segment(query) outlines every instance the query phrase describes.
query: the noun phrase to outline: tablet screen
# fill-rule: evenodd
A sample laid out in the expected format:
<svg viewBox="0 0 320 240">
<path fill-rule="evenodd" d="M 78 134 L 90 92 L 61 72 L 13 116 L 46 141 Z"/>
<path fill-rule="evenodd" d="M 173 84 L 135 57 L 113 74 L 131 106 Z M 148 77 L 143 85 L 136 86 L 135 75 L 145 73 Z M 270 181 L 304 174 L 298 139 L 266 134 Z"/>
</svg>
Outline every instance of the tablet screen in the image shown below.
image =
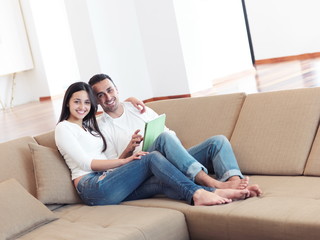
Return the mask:
<svg viewBox="0 0 320 240">
<path fill-rule="evenodd" d="M 154 140 L 163 132 L 165 127 L 165 122 L 166 116 L 167 115 L 164 114 L 160 115 L 156 118 L 148 122 L 146 122 L 145 127 L 143 144 L 142 149 L 142 151 L 147 151 L 149 147 L 153 144 Z"/>
</svg>

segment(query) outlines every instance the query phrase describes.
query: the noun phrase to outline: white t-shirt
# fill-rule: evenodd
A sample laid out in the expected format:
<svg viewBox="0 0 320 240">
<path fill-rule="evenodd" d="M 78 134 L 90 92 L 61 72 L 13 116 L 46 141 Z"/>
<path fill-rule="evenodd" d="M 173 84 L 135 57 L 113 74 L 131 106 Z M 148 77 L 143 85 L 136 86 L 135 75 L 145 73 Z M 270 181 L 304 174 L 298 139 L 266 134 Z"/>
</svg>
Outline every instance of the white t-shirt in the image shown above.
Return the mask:
<svg viewBox="0 0 320 240">
<path fill-rule="evenodd" d="M 110 117 L 107 113 L 103 113 L 103 114 L 98 120 L 98 124 L 107 142 L 107 147 L 106 154 L 109 159 L 119 158 L 129 143 L 134 132 L 138 129 L 140 129 L 139 134 L 143 136 L 144 132 L 145 123 L 157 117 L 159 115 L 151 109 L 147 107 L 145 113 L 141 114 L 139 110 L 135 108 L 132 104 L 128 102 L 123 103 L 124 113 L 118 118 L 114 118 Z M 142 142 L 139 147 L 138 146 L 134 152 L 141 151 L 142 147 Z"/>
<path fill-rule="evenodd" d="M 103 147 L 103 142 L 101 137 L 93 136 L 90 132 L 86 131 L 78 125 L 74 123 L 67 121 L 62 121 L 56 126 L 55 131 L 55 141 L 58 148 L 60 152 L 64 158 L 72 174 L 72 180 L 92 172 L 91 163 L 93 159 L 107 159 L 105 154 L 101 152 Z"/>
</svg>

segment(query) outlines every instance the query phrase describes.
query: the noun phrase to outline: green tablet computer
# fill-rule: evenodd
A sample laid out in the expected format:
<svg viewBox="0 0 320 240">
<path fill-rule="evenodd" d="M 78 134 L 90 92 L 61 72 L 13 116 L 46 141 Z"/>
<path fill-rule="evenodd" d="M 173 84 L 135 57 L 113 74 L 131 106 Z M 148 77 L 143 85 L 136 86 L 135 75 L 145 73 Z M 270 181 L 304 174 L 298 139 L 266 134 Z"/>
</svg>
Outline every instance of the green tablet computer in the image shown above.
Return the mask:
<svg viewBox="0 0 320 240">
<path fill-rule="evenodd" d="M 165 122 L 166 116 L 167 115 L 164 114 L 160 115 L 156 118 L 148 122 L 146 122 L 145 127 L 143 144 L 142 149 L 142 151 L 147 151 L 149 147 L 153 144 L 154 140 L 164 131 L 165 127 Z"/>
</svg>

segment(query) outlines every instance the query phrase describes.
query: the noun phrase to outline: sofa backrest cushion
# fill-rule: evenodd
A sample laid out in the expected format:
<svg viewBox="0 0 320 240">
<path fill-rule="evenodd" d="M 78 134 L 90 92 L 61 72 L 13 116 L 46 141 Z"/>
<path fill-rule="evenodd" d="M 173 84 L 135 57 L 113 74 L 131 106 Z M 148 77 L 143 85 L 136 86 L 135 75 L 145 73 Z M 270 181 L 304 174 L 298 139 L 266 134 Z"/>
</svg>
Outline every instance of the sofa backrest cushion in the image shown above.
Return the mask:
<svg viewBox="0 0 320 240">
<path fill-rule="evenodd" d="M 57 149 L 55 149 L 36 144 L 37 143 L 29 143 L 30 150 L 32 154 L 34 166 L 37 190 L 37 197 L 42 203 L 47 204 L 69 204 L 80 203 L 81 201 L 76 191 L 73 183 L 71 179 L 71 175 L 70 171 L 63 158 Z"/>
<path fill-rule="evenodd" d="M 231 138 L 232 145 L 242 171 L 247 174 L 262 174 L 299 175 L 303 174 L 304 168 L 316 133 L 320 115 L 320 88 L 308 88 L 301 89 L 261 93 L 248 95 L 243 105 L 233 134 Z"/>
<path fill-rule="evenodd" d="M 34 137 L 34 138 L 39 145 L 40 145 L 54 149 L 57 149 L 57 147 L 55 143 L 54 130 L 48 132 L 35 136 Z"/>
<path fill-rule="evenodd" d="M 304 175 L 315 176 L 320 176 L 320 128 L 318 128 L 318 131 L 313 144 L 312 149 L 309 156 L 305 169 Z"/>
<path fill-rule="evenodd" d="M 22 137 L 17 139 L 6 142 L 0 144 L 0 150 L 1 154 L 0 157 L 0 161 L 2 166 L 0 169 L 0 181 L 6 180 L 10 178 L 14 178 L 29 192 L 34 196 L 36 195 L 36 186 L 34 172 L 33 163 L 31 153 L 28 146 L 28 143 L 35 143 L 35 140 L 31 137 Z"/>
<path fill-rule="evenodd" d="M 153 102 L 146 104 L 159 114 L 166 113 L 167 117 L 166 126 L 172 130 L 174 130 L 184 146 L 188 148 L 199 143 L 204 140 L 214 135 L 224 135 L 229 139 L 232 133 L 242 105 L 246 96 L 244 93 L 234 93 L 236 94 L 231 94 L 193 98 L 187 98 L 171 100 L 166 100 Z"/>
</svg>

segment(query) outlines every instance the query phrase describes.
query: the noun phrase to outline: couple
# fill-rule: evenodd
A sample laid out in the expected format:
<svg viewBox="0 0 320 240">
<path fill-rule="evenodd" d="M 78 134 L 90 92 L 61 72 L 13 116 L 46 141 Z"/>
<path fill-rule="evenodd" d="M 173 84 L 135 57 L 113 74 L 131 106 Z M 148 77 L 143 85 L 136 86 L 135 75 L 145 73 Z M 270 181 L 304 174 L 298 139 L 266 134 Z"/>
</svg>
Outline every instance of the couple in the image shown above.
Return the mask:
<svg viewBox="0 0 320 240">
<path fill-rule="evenodd" d="M 174 133 L 168 129 L 158 137 L 152 146 L 145 152 L 141 151 L 140 143 L 144 139 L 139 133 L 139 129 L 144 129 L 145 122 L 154 118 L 158 115 L 136 98 L 129 98 L 127 102 L 119 103 L 118 90 L 111 78 L 104 74 L 97 74 L 90 79 L 89 84 L 82 82 L 77 82 L 69 86 L 64 97 L 60 118 L 55 130 L 55 138 L 56 144 L 71 171 L 73 183 L 81 199 L 88 205 L 97 205 L 116 204 L 125 201 L 149 198 L 157 194 L 163 194 L 172 199 L 183 200 L 194 205 L 215 205 L 227 203 L 233 201 L 261 195 L 261 189 L 256 185 L 249 186 L 249 177 L 244 177 L 240 171 L 229 141 L 224 136 L 215 136 L 186 151 Z M 104 111 L 103 115 L 97 120 L 95 115 L 97 111 L 97 104 L 100 104 Z M 209 176 L 207 168 L 215 173 L 217 180 Z"/>
</svg>

